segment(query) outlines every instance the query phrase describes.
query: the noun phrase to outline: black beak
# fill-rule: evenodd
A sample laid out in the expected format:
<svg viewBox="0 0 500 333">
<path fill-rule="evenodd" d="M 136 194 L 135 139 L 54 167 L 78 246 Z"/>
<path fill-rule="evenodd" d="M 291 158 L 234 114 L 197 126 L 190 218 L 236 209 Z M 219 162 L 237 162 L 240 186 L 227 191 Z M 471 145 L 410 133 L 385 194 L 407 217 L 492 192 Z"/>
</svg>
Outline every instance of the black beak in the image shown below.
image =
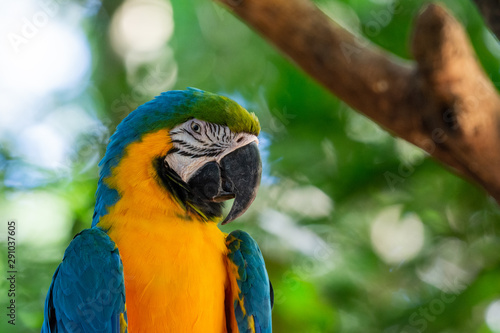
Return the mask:
<svg viewBox="0 0 500 333">
<path fill-rule="evenodd" d="M 193 194 L 205 201 L 216 202 L 220 202 L 234 198 L 235 199 L 231 210 L 222 223 L 223 224 L 229 223 L 243 214 L 249 207 L 255 198 L 260 182 L 262 169 L 259 151 L 256 143 L 253 142 L 230 153 L 221 159 L 220 164 L 213 162 L 209 162 L 199 169 L 188 181 L 188 185 Z"/>
</svg>

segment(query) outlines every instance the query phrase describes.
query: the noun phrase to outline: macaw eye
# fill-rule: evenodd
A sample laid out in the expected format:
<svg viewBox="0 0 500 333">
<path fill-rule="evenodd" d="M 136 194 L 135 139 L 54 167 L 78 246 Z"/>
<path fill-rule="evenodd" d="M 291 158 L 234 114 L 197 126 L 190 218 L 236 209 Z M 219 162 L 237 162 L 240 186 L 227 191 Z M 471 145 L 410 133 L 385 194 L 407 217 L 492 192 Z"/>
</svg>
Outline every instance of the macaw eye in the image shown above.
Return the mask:
<svg viewBox="0 0 500 333">
<path fill-rule="evenodd" d="M 191 125 L 191 129 L 196 133 L 200 134 L 201 132 L 201 127 L 198 123 L 194 122 Z"/>
</svg>

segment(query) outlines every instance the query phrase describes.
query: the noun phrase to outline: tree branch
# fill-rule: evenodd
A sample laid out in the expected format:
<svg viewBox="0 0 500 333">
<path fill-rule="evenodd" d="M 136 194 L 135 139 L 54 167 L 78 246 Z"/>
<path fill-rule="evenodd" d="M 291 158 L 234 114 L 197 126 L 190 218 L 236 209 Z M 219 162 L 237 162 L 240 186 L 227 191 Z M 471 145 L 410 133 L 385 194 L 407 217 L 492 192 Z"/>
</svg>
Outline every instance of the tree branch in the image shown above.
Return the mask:
<svg viewBox="0 0 500 333">
<path fill-rule="evenodd" d="M 415 62 L 405 62 L 347 31 L 331 20 L 308 0 L 218 0 L 226 5 L 237 15 L 260 33 L 305 71 L 341 99 L 394 134 L 420 147 L 445 164 L 451 167 L 458 173 L 478 183 L 500 203 L 500 99 L 495 89 L 476 60 L 473 50 L 462 26 L 440 6 L 430 4 L 421 12 L 416 21 L 412 46 Z"/>
<path fill-rule="evenodd" d="M 497 0 L 474 0 L 482 15 L 486 23 L 490 29 L 500 41 L 500 2 Z"/>
</svg>

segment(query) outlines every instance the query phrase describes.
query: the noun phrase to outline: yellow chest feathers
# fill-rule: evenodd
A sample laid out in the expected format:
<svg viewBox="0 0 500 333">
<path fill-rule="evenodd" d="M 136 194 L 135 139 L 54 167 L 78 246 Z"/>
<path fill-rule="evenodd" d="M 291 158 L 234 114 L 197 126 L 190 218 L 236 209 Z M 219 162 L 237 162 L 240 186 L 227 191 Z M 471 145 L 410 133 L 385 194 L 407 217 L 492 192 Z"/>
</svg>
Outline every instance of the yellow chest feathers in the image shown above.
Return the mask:
<svg viewBox="0 0 500 333">
<path fill-rule="evenodd" d="M 214 332 L 218 333 L 225 332 L 225 315 L 224 310 L 225 290 L 228 284 L 227 270 L 225 261 L 226 251 L 224 235 L 217 227 L 215 223 L 201 223 L 197 221 L 180 220 L 174 221 L 157 221 L 159 226 L 150 230 L 121 233 L 117 230 L 110 231 L 110 237 L 116 242 L 123 262 L 126 292 L 127 313 L 129 324 L 129 332 Z"/>
</svg>

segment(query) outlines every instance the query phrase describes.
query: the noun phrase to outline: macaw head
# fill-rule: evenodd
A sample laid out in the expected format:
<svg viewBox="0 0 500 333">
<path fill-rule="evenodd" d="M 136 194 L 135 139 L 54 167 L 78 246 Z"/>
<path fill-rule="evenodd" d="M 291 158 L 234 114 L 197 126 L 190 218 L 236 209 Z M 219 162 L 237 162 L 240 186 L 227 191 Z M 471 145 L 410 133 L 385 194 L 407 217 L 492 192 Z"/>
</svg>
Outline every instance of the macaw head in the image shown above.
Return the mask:
<svg viewBox="0 0 500 333">
<path fill-rule="evenodd" d="M 260 126 L 256 116 L 228 98 L 192 88 L 182 91 L 170 91 L 164 93 L 130 113 L 118 126 L 116 131 L 111 138 L 104 157 L 100 163 L 101 167 L 93 225 L 98 224 L 103 216 L 107 215 L 121 200 L 128 200 L 131 205 L 148 205 L 167 212 L 172 210 L 172 200 L 178 211 L 182 210 L 185 216 L 206 221 L 218 221 L 222 216 L 222 207 L 225 200 L 235 198 L 233 206 L 223 222 L 227 223 L 235 219 L 246 211 L 255 198 L 261 175 L 261 162 L 257 145 Z"/>
</svg>

